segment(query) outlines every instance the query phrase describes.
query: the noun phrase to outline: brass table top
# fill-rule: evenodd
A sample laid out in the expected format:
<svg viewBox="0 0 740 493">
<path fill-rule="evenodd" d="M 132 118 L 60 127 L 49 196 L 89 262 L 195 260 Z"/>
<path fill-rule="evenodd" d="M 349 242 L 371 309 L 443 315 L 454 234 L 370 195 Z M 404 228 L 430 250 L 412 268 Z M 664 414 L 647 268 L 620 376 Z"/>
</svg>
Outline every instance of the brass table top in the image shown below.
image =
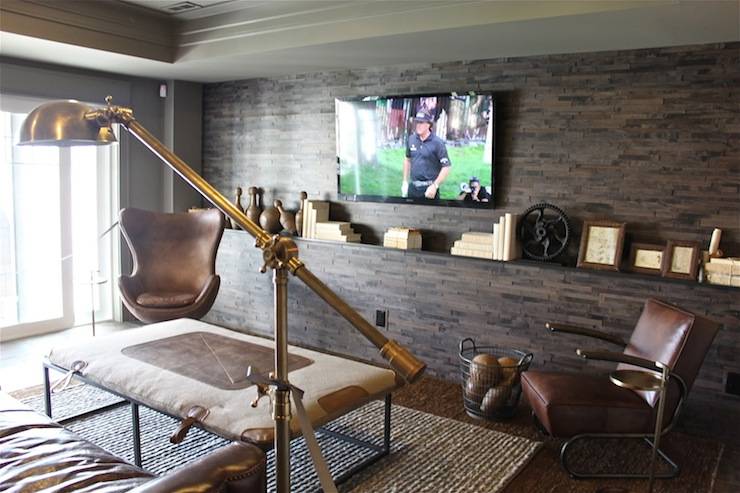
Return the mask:
<svg viewBox="0 0 740 493">
<path fill-rule="evenodd" d="M 647 370 L 617 370 L 610 373 L 610 379 L 615 385 L 633 390 L 652 391 L 657 391 L 661 390 L 661 375 Z"/>
</svg>

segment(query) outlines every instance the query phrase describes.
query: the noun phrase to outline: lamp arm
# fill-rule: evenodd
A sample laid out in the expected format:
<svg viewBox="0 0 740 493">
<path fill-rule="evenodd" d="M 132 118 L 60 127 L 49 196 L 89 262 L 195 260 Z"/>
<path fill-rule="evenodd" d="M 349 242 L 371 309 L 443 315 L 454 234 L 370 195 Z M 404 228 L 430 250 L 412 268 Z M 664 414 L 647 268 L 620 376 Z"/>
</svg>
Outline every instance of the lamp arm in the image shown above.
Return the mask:
<svg viewBox="0 0 740 493">
<path fill-rule="evenodd" d="M 256 239 L 255 246 L 262 249 L 267 264 L 268 256 L 276 254 L 271 249 L 275 247 L 276 240 L 251 220 L 221 193 L 180 158 L 167 148 L 153 135 L 134 119 L 129 109 L 110 106 L 106 111 L 110 120 L 121 124 L 135 137 L 177 173 L 190 185 L 231 219 Z M 368 322 L 355 310 L 319 279 L 298 259 L 296 255 L 285 255 L 283 267 L 287 267 L 293 275 L 297 277 L 358 330 L 365 337 L 380 350 L 381 356 L 387 360 L 393 369 L 409 382 L 415 381 L 423 372 L 426 365 L 398 343 L 386 337 Z"/>
</svg>

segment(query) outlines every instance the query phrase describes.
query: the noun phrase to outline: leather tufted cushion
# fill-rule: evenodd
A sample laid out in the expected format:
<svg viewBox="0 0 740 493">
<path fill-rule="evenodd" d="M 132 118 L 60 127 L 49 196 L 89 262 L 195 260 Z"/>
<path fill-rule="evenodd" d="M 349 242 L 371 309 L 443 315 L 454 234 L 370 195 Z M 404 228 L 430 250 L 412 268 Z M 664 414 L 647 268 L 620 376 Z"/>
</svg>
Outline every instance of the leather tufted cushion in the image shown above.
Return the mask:
<svg viewBox="0 0 740 493">
<path fill-rule="evenodd" d="M 186 306 L 195 302 L 196 295 L 188 293 L 164 292 L 159 293 L 145 292 L 136 297 L 136 303 L 144 307 L 155 308 L 174 308 Z"/>
<path fill-rule="evenodd" d="M 525 397 L 542 424 L 551 435 L 558 437 L 568 437 L 583 433 L 622 433 L 651 432 L 653 425 L 653 409 L 635 392 L 615 385 L 602 375 L 592 375 L 531 371 L 522 373 L 522 389 Z"/>
</svg>

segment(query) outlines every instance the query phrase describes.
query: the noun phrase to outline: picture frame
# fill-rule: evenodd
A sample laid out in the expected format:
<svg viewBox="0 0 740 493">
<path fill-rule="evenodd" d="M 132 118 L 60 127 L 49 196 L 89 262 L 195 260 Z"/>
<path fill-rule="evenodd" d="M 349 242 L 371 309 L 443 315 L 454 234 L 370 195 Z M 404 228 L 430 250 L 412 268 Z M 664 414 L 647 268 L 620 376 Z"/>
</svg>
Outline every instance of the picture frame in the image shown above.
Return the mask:
<svg viewBox="0 0 740 493">
<path fill-rule="evenodd" d="M 667 243 L 662 259 L 661 272 L 663 277 L 696 280 L 699 268 L 700 246 L 698 242 L 684 241 L 676 241 L 670 240 Z"/>
<path fill-rule="evenodd" d="M 631 245 L 629 259 L 629 266 L 628 268 L 630 272 L 640 273 L 659 276 L 662 275 L 662 259 L 666 249 L 666 245 L 642 243 L 637 243 L 633 242 Z"/>
<path fill-rule="evenodd" d="M 604 270 L 619 271 L 623 252 L 626 227 L 626 223 L 601 220 L 588 220 L 583 223 L 580 248 L 578 256 L 577 267 L 582 268 L 588 268 Z"/>
</svg>

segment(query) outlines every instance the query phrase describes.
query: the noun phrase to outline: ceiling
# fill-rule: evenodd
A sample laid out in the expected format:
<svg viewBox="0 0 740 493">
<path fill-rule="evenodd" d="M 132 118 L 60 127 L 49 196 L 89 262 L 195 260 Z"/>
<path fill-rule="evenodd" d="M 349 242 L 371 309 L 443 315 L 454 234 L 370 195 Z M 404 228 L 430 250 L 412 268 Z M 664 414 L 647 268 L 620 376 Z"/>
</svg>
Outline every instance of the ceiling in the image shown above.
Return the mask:
<svg viewBox="0 0 740 493">
<path fill-rule="evenodd" d="M 142 7 L 182 19 L 187 19 L 208 16 L 220 13 L 249 8 L 250 4 L 265 4 L 270 2 L 265 0 L 120 0 L 122 2 Z"/>
<path fill-rule="evenodd" d="M 181 0 L 3 0 L 0 4 L 0 55 L 163 79 L 176 79 L 209 82 L 373 66 L 610 50 L 740 41 L 740 0 L 610 0 L 594 1 L 424 0 L 191 0 L 202 7 L 172 13 L 168 8 Z"/>
</svg>

